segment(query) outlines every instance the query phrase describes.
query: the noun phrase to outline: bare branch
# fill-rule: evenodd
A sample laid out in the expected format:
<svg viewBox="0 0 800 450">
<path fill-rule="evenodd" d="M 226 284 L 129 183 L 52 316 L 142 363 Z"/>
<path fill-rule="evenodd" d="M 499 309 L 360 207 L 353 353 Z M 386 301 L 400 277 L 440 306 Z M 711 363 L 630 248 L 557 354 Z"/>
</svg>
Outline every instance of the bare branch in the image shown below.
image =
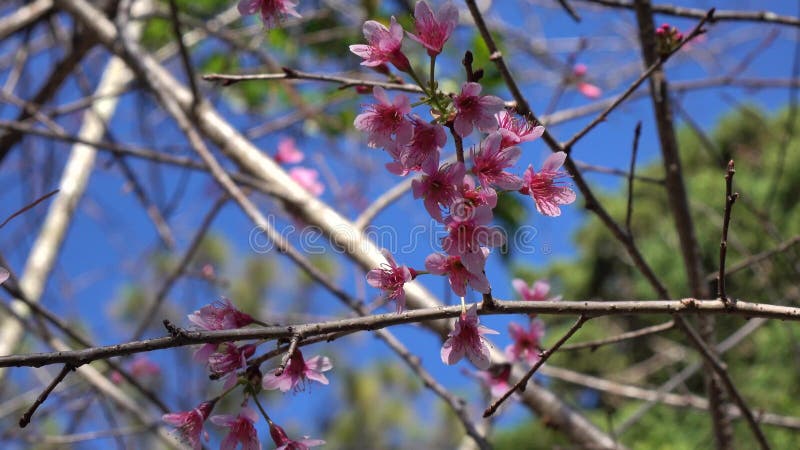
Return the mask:
<svg viewBox="0 0 800 450">
<path fill-rule="evenodd" d="M 600 347 L 605 345 L 617 343 L 628 340 L 659 333 L 673 329 L 675 325 L 673 320 L 661 324 L 655 325 L 624 333 L 607 338 L 600 339 L 592 341 L 565 345 L 561 347 L 561 351 L 573 351 L 588 348 L 592 351 L 596 350 Z"/>
<path fill-rule="evenodd" d="M 634 133 L 634 138 L 632 148 L 631 160 L 628 178 L 628 196 L 626 213 L 625 224 L 626 229 L 629 235 L 632 235 L 631 226 L 631 222 L 633 207 L 633 186 L 635 167 L 639 141 L 641 133 L 641 121 L 638 121 Z"/>
<path fill-rule="evenodd" d="M 717 296 L 724 301 L 728 300 L 725 288 L 725 268 L 729 223 L 730 223 L 732 207 L 738 196 L 738 193 L 732 193 L 733 177 L 735 173 L 734 162 L 732 159 L 728 164 L 728 166 L 725 177 L 726 185 L 726 198 L 724 210 L 724 215 L 722 231 L 722 238 L 720 243 L 719 272 L 717 278 Z"/>
<path fill-rule="evenodd" d="M 423 323 L 431 321 L 458 317 L 463 312 L 460 305 L 416 309 L 399 313 L 390 313 L 298 325 L 262 327 L 217 331 L 197 331 L 181 330 L 177 335 L 80 350 L 37 354 L 0 356 L 0 367 L 22 366 L 37 367 L 50 364 L 71 363 L 77 367 L 95 360 L 149 351 L 206 343 L 260 339 L 289 339 L 298 334 L 309 337 L 356 330 L 372 330 L 409 323 Z M 688 298 L 682 300 L 602 301 L 499 301 L 495 309 L 478 308 L 479 315 L 518 314 L 561 315 L 582 315 L 588 318 L 607 316 L 640 314 L 701 315 L 733 315 L 751 318 L 758 317 L 800 322 L 800 308 L 742 301 L 726 302 L 719 300 L 700 300 Z"/>
<path fill-rule="evenodd" d="M 37 398 L 33 404 L 27 409 L 19 421 L 19 426 L 24 429 L 30 422 L 33 415 L 40 405 L 43 404 L 49 395 L 59 383 L 61 383 L 69 372 L 75 369 L 68 364 L 65 364 L 59 373 Z"/>
<path fill-rule="evenodd" d="M 223 86 L 227 86 L 242 81 L 267 80 L 297 80 L 320 81 L 333 83 L 342 85 L 340 89 L 360 86 L 379 87 L 390 90 L 424 94 L 423 90 L 415 84 L 404 84 L 366 80 L 321 74 L 316 74 L 304 72 L 288 68 L 283 68 L 284 73 L 250 74 L 207 74 L 202 76 L 203 80 L 222 82 Z"/>
</svg>

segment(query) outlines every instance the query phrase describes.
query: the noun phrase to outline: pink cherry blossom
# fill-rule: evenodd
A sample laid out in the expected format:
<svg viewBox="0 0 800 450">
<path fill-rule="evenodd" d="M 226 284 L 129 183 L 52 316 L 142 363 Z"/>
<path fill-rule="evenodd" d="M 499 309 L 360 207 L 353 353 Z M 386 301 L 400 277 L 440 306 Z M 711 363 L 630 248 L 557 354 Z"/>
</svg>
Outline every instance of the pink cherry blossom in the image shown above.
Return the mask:
<svg viewBox="0 0 800 450">
<path fill-rule="evenodd" d="M 493 210 L 497 204 L 497 193 L 492 189 L 486 189 L 482 187 L 477 187 L 474 178 L 469 175 L 465 175 L 463 182 L 459 189 L 459 198 L 456 202 L 460 203 L 456 207 L 457 211 L 466 208 L 473 208 L 482 205 L 486 205 Z"/>
<path fill-rule="evenodd" d="M 511 368 L 510 364 L 505 363 L 491 367 L 487 370 L 478 372 L 475 375 L 483 384 L 489 388 L 490 393 L 493 398 L 498 398 L 505 394 L 511 387 L 510 382 Z"/>
<path fill-rule="evenodd" d="M 279 141 L 277 148 L 277 151 L 274 158 L 277 163 L 282 164 L 295 164 L 301 162 L 305 157 L 304 153 L 297 148 L 295 144 L 295 140 L 291 138 L 284 138 Z"/>
<path fill-rule="evenodd" d="M 10 272 L 6 269 L 2 267 L 0 267 L 0 285 L 4 283 L 9 277 L 10 276 Z"/>
<path fill-rule="evenodd" d="M 422 168 L 426 175 L 412 181 L 412 190 L 414 198 L 423 198 L 425 208 L 434 220 L 442 222 L 443 220 L 440 206 L 447 208 L 459 198 L 459 187 L 464 178 L 466 168 L 463 163 L 458 162 L 443 165 L 437 169 L 435 165 L 428 164 Z"/>
<path fill-rule="evenodd" d="M 419 171 L 425 166 L 438 166 L 441 148 L 446 144 L 447 136 L 443 126 L 439 124 L 428 122 L 413 114 L 411 121 L 413 128 L 413 135 L 408 145 L 401 145 L 393 143 L 386 147 L 387 152 L 394 158 L 394 162 L 387 164 L 387 169 L 393 173 L 404 176 L 411 171 Z"/>
<path fill-rule="evenodd" d="M 378 103 L 366 105 L 366 110 L 355 118 L 354 125 L 356 129 L 367 133 L 368 146 L 375 148 L 381 147 L 392 141 L 392 135 L 396 136 L 397 145 L 407 144 L 411 139 L 413 132 L 412 123 L 405 116 L 411 112 L 410 101 L 406 95 L 399 94 L 391 102 L 384 89 L 380 87 L 375 87 L 373 93 Z"/>
<path fill-rule="evenodd" d="M 404 285 L 415 278 L 416 274 L 413 270 L 404 265 L 399 267 L 393 257 L 387 250 L 383 249 L 382 253 L 387 261 L 378 268 L 370 270 L 366 276 L 367 281 L 369 285 L 383 290 L 386 294 L 388 299 L 395 301 L 397 313 L 404 311 L 405 301 L 405 294 Z"/>
<path fill-rule="evenodd" d="M 454 122 L 454 129 L 461 137 L 465 137 L 472 133 L 473 127 L 477 127 L 481 132 L 490 132 L 497 129 L 498 124 L 494 114 L 500 112 L 504 107 L 504 101 L 498 97 L 489 95 L 485 96 L 479 96 L 482 89 L 480 84 L 473 82 L 467 82 L 462 85 L 461 93 L 453 98 L 453 103 L 456 110 L 456 116 Z"/>
<path fill-rule="evenodd" d="M 456 364 L 465 355 L 478 369 L 485 370 L 490 366 L 490 343 L 482 336 L 486 334 L 499 334 L 498 332 L 481 325 L 477 313 L 476 306 L 474 303 L 467 311 L 458 318 L 454 325 L 454 329 L 449 334 L 441 349 L 441 360 L 448 365 Z"/>
<path fill-rule="evenodd" d="M 504 110 L 495 115 L 499 126 L 498 131 L 502 136 L 500 147 L 503 148 L 534 140 L 542 136 L 545 130 L 543 126 L 536 126 L 528 120 L 515 118 L 511 113 Z"/>
<path fill-rule="evenodd" d="M 364 44 L 350 45 L 350 51 L 364 59 L 361 65 L 372 67 L 376 67 L 386 63 L 392 63 L 399 71 L 406 72 L 410 70 L 410 64 L 407 58 L 401 50 L 403 34 L 402 26 L 397 23 L 395 18 L 391 16 L 391 22 L 389 28 L 378 22 L 370 20 L 365 22 L 363 26 L 363 32 L 368 44 Z"/>
<path fill-rule="evenodd" d="M 211 417 L 210 421 L 216 425 L 228 428 L 228 433 L 223 439 L 220 445 L 220 450 L 236 450 L 240 443 L 242 446 L 242 450 L 261 450 L 261 445 L 254 424 L 258 419 L 258 414 L 251 408 L 247 407 L 243 407 L 237 416 L 229 415 L 216 415 Z"/>
<path fill-rule="evenodd" d="M 522 186 L 522 179 L 504 170 L 513 166 L 521 155 L 521 150 L 517 146 L 501 147 L 502 134 L 494 132 L 488 135 L 480 145 L 480 151 L 472 150 L 473 167 L 472 171 L 478 178 L 483 188 L 495 187 L 502 190 L 519 190 Z"/>
<path fill-rule="evenodd" d="M 226 298 L 222 298 L 222 300 L 203 307 L 199 310 L 187 316 L 189 320 L 201 329 L 210 331 L 217 330 L 223 330 L 240 328 L 253 323 L 254 319 L 250 315 L 240 311 Z"/>
<path fill-rule="evenodd" d="M 560 300 L 562 296 L 558 296 L 553 298 L 547 298 L 550 290 L 550 285 L 547 281 L 541 280 L 536 281 L 529 286 L 524 280 L 517 278 L 512 280 L 512 286 L 519 294 L 524 301 L 540 301 L 549 300 L 553 301 Z"/>
<path fill-rule="evenodd" d="M 223 377 L 227 380 L 224 385 L 226 389 L 231 387 L 237 381 L 236 371 L 246 367 L 246 360 L 254 354 L 256 346 L 252 344 L 238 346 L 232 343 L 223 343 L 218 346 L 216 351 L 208 357 L 208 361 L 210 373 L 216 377 Z"/>
<path fill-rule="evenodd" d="M 279 389 L 283 392 L 291 390 L 298 391 L 304 389 L 306 380 L 316 381 L 327 386 L 329 382 L 326 376 L 322 373 L 332 369 L 332 365 L 328 357 L 315 356 L 305 362 L 301 351 L 297 348 L 290 358 L 282 374 L 277 375 L 278 368 L 264 375 L 262 383 L 263 388 L 268 390 Z"/>
<path fill-rule="evenodd" d="M 513 341 L 505 350 L 505 354 L 510 361 L 522 361 L 532 365 L 540 360 L 541 342 L 544 336 L 544 323 L 537 319 L 530 321 L 529 329 L 525 330 L 522 326 L 514 322 L 509 323 L 509 333 Z"/>
<path fill-rule="evenodd" d="M 289 0 L 240 0 L 238 4 L 238 10 L 240 14 L 244 16 L 259 13 L 265 26 L 269 27 L 278 22 L 287 16 L 301 17 L 299 13 L 295 10 L 297 3 Z"/>
<path fill-rule="evenodd" d="M 459 256 L 448 256 L 437 253 L 428 256 L 425 261 L 426 270 L 432 274 L 437 275 L 447 275 L 452 289 L 455 294 L 460 297 L 466 296 L 466 286 L 468 285 L 478 292 L 485 293 L 490 293 L 490 287 L 489 282 L 486 276 L 482 271 L 478 273 L 472 273 L 462 264 Z M 487 254 L 489 249 L 483 249 Z"/>
<path fill-rule="evenodd" d="M 467 214 L 460 214 L 455 208 L 451 208 L 452 215 L 446 218 L 445 223 L 448 233 L 442 240 L 442 249 L 451 256 L 459 256 L 463 265 L 472 273 L 479 273 L 483 270 L 487 254 L 481 246 L 496 247 L 502 246 L 505 241 L 505 235 L 498 228 L 486 226 L 492 221 L 492 213 L 490 208 L 484 204 L 470 209 Z"/>
<path fill-rule="evenodd" d="M 224 298 L 220 301 L 217 301 L 198 310 L 188 316 L 189 321 L 195 324 L 198 328 L 209 331 L 241 328 L 253 323 L 254 319 L 248 314 L 242 312 L 235 308 L 229 299 Z M 194 354 L 195 360 L 203 362 L 216 350 L 218 344 L 206 343 L 201 346 Z"/>
<path fill-rule="evenodd" d="M 203 402 L 191 411 L 165 414 L 161 417 L 163 421 L 177 428 L 177 431 L 182 441 L 189 445 L 194 450 L 199 450 L 203 447 L 200 440 L 201 434 L 207 442 L 209 438 L 208 433 L 203 430 L 203 424 L 211 412 L 214 406 L 214 402 Z"/>
<path fill-rule="evenodd" d="M 442 5 L 435 15 L 425 0 L 417 2 L 414 15 L 415 21 L 416 35 L 408 33 L 410 38 L 422 44 L 427 49 L 429 56 L 435 56 L 442 52 L 443 46 L 457 25 L 459 16 L 457 7 L 449 1 Z"/>
<path fill-rule="evenodd" d="M 314 196 L 319 196 L 324 192 L 325 188 L 323 184 L 318 180 L 319 176 L 319 172 L 315 169 L 303 167 L 294 167 L 289 170 L 289 176 L 307 191 Z"/>
<path fill-rule="evenodd" d="M 276 446 L 277 446 L 276 450 L 306 450 L 310 447 L 314 447 L 324 445 L 326 441 L 315 439 L 309 439 L 307 435 L 302 440 L 297 441 L 289 439 L 283 428 L 270 421 L 269 424 L 269 428 L 270 434 Z"/>
<path fill-rule="evenodd" d="M 544 215 L 551 216 L 559 216 L 561 212 L 559 205 L 572 204 L 576 199 L 576 194 L 569 186 L 557 180 L 570 176 L 565 172 L 560 170 L 567 156 L 565 152 L 556 152 L 549 156 L 545 161 L 540 172 L 536 173 L 530 165 L 523 175 L 524 184 L 520 192 L 532 197 L 539 212 Z"/>
</svg>

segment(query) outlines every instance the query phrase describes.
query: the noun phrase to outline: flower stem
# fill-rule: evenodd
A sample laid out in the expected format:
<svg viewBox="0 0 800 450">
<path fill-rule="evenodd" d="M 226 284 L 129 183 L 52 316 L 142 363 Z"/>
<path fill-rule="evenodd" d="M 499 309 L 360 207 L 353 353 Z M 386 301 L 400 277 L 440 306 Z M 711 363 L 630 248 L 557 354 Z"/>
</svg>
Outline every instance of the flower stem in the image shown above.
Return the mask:
<svg viewBox="0 0 800 450">
<path fill-rule="evenodd" d="M 433 107 L 444 117 L 446 114 L 446 108 L 440 104 L 438 95 L 434 87 L 435 83 L 434 73 L 435 67 L 435 57 L 431 57 L 430 82 L 428 83 L 424 83 L 413 69 L 413 67 L 409 67 L 407 72 L 411 77 L 420 87 L 428 98 Z"/>
<path fill-rule="evenodd" d="M 271 419 L 259 401 L 256 395 L 253 395 L 252 397 L 257 407 L 265 419 L 269 424 L 273 423 Z"/>
<path fill-rule="evenodd" d="M 430 64 L 429 81 L 430 91 L 432 94 L 436 92 L 435 81 L 435 71 L 436 55 L 431 55 L 430 58 Z"/>
</svg>

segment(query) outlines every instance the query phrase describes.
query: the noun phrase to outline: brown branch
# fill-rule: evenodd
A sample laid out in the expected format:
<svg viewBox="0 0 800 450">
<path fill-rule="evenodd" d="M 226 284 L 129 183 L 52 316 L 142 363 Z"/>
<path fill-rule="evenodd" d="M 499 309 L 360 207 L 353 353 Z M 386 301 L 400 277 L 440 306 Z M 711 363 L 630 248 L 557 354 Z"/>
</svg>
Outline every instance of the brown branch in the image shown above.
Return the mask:
<svg viewBox="0 0 800 450">
<path fill-rule="evenodd" d="M 717 294 L 720 299 L 727 301 L 728 299 L 725 287 L 725 269 L 728 233 L 731 216 L 732 207 L 738 196 L 738 193 L 732 193 L 733 177 L 735 173 L 734 160 L 729 161 L 725 177 L 726 185 L 726 196 L 722 232 L 722 236 L 720 244 L 719 265 L 719 272 L 717 276 Z"/>
<path fill-rule="evenodd" d="M 494 414 L 499 406 L 511 396 L 516 391 L 524 392 L 527 383 L 534 374 L 546 361 L 551 356 L 576 332 L 581 328 L 584 323 L 591 318 L 582 314 L 566 333 L 549 349 L 541 353 L 539 359 L 527 373 L 522 377 L 499 398 L 494 401 L 490 406 L 485 409 L 482 417 L 488 417 Z"/>
<path fill-rule="evenodd" d="M 635 167 L 639 141 L 641 134 L 641 121 L 638 121 L 635 128 L 630 167 L 628 177 L 628 196 L 626 213 L 625 226 L 628 234 L 632 236 L 631 226 L 631 222 L 633 207 L 633 187 Z"/>
<path fill-rule="evenodd" d="M 175 39 L 178 44 L 180 57 L 188 80 L 193 99 L 193 105 L 196 107 L 202 99 L 198 88 L 193 67 L 191 61 L 188 50 L 183 40 L 183 34 L 181 31 L 180 20 L 178 16 L 178 7 L 175 0 L 169 0 L 169 4 L 170 20 L 173 31 L 175 35 Z"/>
<path fill-rule="evenodd" d="M 568 0 L 557 0 L 558 2 L 569 16 L 576 22 L 580 22 L 581 18 L 577 12 L 568 2 Z"/>
<path fill-rule="evenodd" d="M 659 333 L 673 329 L 675 325 L 673 320 L 661 324 L 655 325 L 624 333 L 614 336 L 597 340 L 561 346 L 561 351 L 573 351 L 588 348 L 593 352 L 598 348 L 605 345 L 617 343 L 628 340 L 650 335 Z"/>
<path fill-rule="evenodd" d="M 298 344 L 301 340 L 302 336 L 298 334 L 291 337 L 290 342 L 288 348 L 275 372 L 275 376 L 281 376 L 293 354 L 297 351 Z"/>
<path fill-rule="evenodd" d="M 320 81 L 341 84 L 341 89 L 352 87 L 362 86 L 381 87 L 385 89 L 406 92 L 424 94 L 423 90 L 415 84 L 405 84 L 366 80 L 321 74 L 317 74 L 309 73 L 283 67 L 284 73 L 248 74 L 207 74 L 202 76 L 203 80 L 210 81 L 221 82 L 223 86 L 228 86 L 232 84 L 244 81 L 267 80 L 299 80 Z"/>
<path fill-rule="evenodd" d="M 36 367 L 59 363 L 69 363 L 77 367 L 95 360 L 144 352 L 205 343 L 215 343 L 262 339 L 268 340 L 289 339 L 299 333 L 307 337 L 350 331 L 374 330 L 404 324 L 425 322 L 457 317 L 463 312 L 460 305 L 424 308 L 397 313 L 389 313 L 330 321 L 287 326 L 254 327 L 234 330 L 208 331 L 181 330 L 170 336 L 79 350 L 61 352 L 0 356 L 0 367 Z M 719 300 L 700 300 L 689 298 L 680 300 L 604 301 L 545 301 L 537 302 L 515 301 L 499 301 L 496 309 L 477 308 L 480 315 L 512 314 L 581 315 L 591 318 L 600 316 L 666 314 L 681 316 L 690 314 L 709 315 L 733 315 L 751 318 L 758 317 L 800 322 L 800 308 L 739 301 L 726 303 Z"/>
<path fill-rule="evenodd" d="M 44 402 L 57 385 L 63 381 L 63 380 L 69 372 L 74 370 L 74 368 L 68 364 L 65 364 L 59 373 L 37 398 L 33 404 L 28 408 L 20 419 L 18 425 L 19 423 L 20 428 L 24 428 L 29 424 L 32 417 L 35 412 Z"/>
<path fill-rule="evenodd" d="M 42 196 L 20 209 L 15 212 L 8 217 L 0 224 L 0 228 L 4 227 L 8 223 L 16 217 L 35 207 L 40 203 L 58 193 L 60 189 L 56 189 Z"/>
</svg>

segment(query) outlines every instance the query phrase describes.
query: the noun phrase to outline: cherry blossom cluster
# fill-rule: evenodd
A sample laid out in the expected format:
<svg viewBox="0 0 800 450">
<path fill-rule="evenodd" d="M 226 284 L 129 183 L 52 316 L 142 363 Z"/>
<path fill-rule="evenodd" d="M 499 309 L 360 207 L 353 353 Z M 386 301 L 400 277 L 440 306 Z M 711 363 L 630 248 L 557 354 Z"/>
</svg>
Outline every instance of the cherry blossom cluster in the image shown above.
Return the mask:
<svg viewBox="0 0 800 450">
<path fill-rule="evenodd" d="M 385 165 L 388 171 L 399 176 L 419 174 L 412 182 L 413 197 L 421 200 L 430 217 L 444 226 L 447 232 L 441 243 L 442 253 L 433 253 L 426 258 L 424 271 L 397 264 L 392 255 L 384 251 L 387 263 L 367 273 L 367 281 L 371 286 L 381 289 L 387 299 L 395 302 L 397 312 L 403 311 L 405 303 L 404 285 L 422 273 L 448 277 L 452 291 L 464 301 L 468 287 L 482 294 L 490 294 L 491 287 L 484 270 L 490 249 L 502 246 L 506 240 L 501 230 L 491 226 L 499 192 L 516 192 L 532 197 L 538 212 L 546 216 L 560 216 L 561 206 L 573 203 L 577 197 L 566 181 L 569 175 L 561 169 L 567 156 L 563 151 L 551 155 L 537 172 L 531 165 L 519 176 L 513 170 L 521 154 L 520 145 L 543 136 L 544 128 L 505 109 L 504 101 L 496 96 L 482 94 L 482 86 L 473 74 L 469 73 L 458 94 L 447 95 L 439 91 L 434 69 L 436 59 L 458 24 L 458 9 L 448 0 L 435 13 L 426 1 L 418 1 L 415 8 L 415 33 L 406 32 L 393 16 L 388 26 L 369 19 L 362 27 L 367 44 L 350 45 L 350 50 L 363 59 L 362 65 L 377 69 L 380 73 L 389 73 L 389 64 L 411 77 L 425 93 L 416 104 L 426 104 L 431 117 L 427 120 L 412 111 L 412 100 L 402 92 L 391 98 L 385 89 L 375 86 L 373 93 L 376 102 L 367 105 L 354 121 L 354 127 L 364 133 L 368 147 L 383 149 L 393 160 Z M 444 364 L 454 364 L 465 356 L 481 369 L 489 368 L 489 346 L 484 335 L 497 333 L 480 325 L 475 308 L 465 309 L 442 348 L 441 357 Z M 423 83 L 401 47 L 405 35 L 423 46 L 430 58 L 430 79 Z M 512 359 L 532 360 L 531 348 L 538 346 L 542 328 L 539 321 L 527 331 L 517 324 L 510 332 L 519 344 Z M 448 128 L 456 147 L 456 161 L 442 161 L 442 152 L 448 141 Z M 465 153 L 462 140 L 480 132 L 480 141 Z M 586 87 L 587 95 L 599 95 L 599 88 L 592 92 Z"/>
<path fill-rule="evenodd" d="M 663 55 L 667 55 L 670 53 L 683 41 L 684 37 L 682 33 L 677 28 L 666 23 L 665 23 L 655 30 L 656 40 L 656 44 L 658 52 Z"/>
<path fill-rule="evenodd" d="M 268 423 L 270 435 L 278 449 L 299 450 L 324 444 L 324 441 L 305 438 L 298 440 L 291 440 L 282 428 L 273 422 L 259 402 L 257 396 L 262 389 L 285 392 L 303 390 L 308 381 L 315 381 L 327 386 L 328 380 L 323 372 L 333 369 L 328 357 L 315 356 L 306 361 L 298 348 L 289 354 L 285 364 L 262 375 L 258 368 L 247 364 L 247 360 L 254 355 L 258 344 L 251 343 L 238 345 L 234 342 L 224 342 L 217 344 L 206 343 L 199 347 L 194 355 L 195 360 L 207 365 L 211 379 L 224 380 L 223 393 L 214 399 L 203 402 L 190 411 L 165 414 L 162 419 L 167 423 L 175 427 L 181 440 L 194 449 L 202 449 L 201 437 L 208 441 L 208 434 L 203 427 L 207 420 L 220 427 L 227 428 L 227 433 L 221 442 L 220 450 L 235 450 L 240 444 L 244 450 L 258 450 L 262 448 L 255 425 L 260 417 L 249 405 L 251 399 Z M 259 323 L 250 315 L 238 310 L 227 298 L 204 307 L 187 316 L 197 329 L 207 331 L 236 329 Z M 236 390 L 241 385 L 244 397 L 237 415 L 224 414 L 211 415 L 218 400 Z"/>
</svg>

